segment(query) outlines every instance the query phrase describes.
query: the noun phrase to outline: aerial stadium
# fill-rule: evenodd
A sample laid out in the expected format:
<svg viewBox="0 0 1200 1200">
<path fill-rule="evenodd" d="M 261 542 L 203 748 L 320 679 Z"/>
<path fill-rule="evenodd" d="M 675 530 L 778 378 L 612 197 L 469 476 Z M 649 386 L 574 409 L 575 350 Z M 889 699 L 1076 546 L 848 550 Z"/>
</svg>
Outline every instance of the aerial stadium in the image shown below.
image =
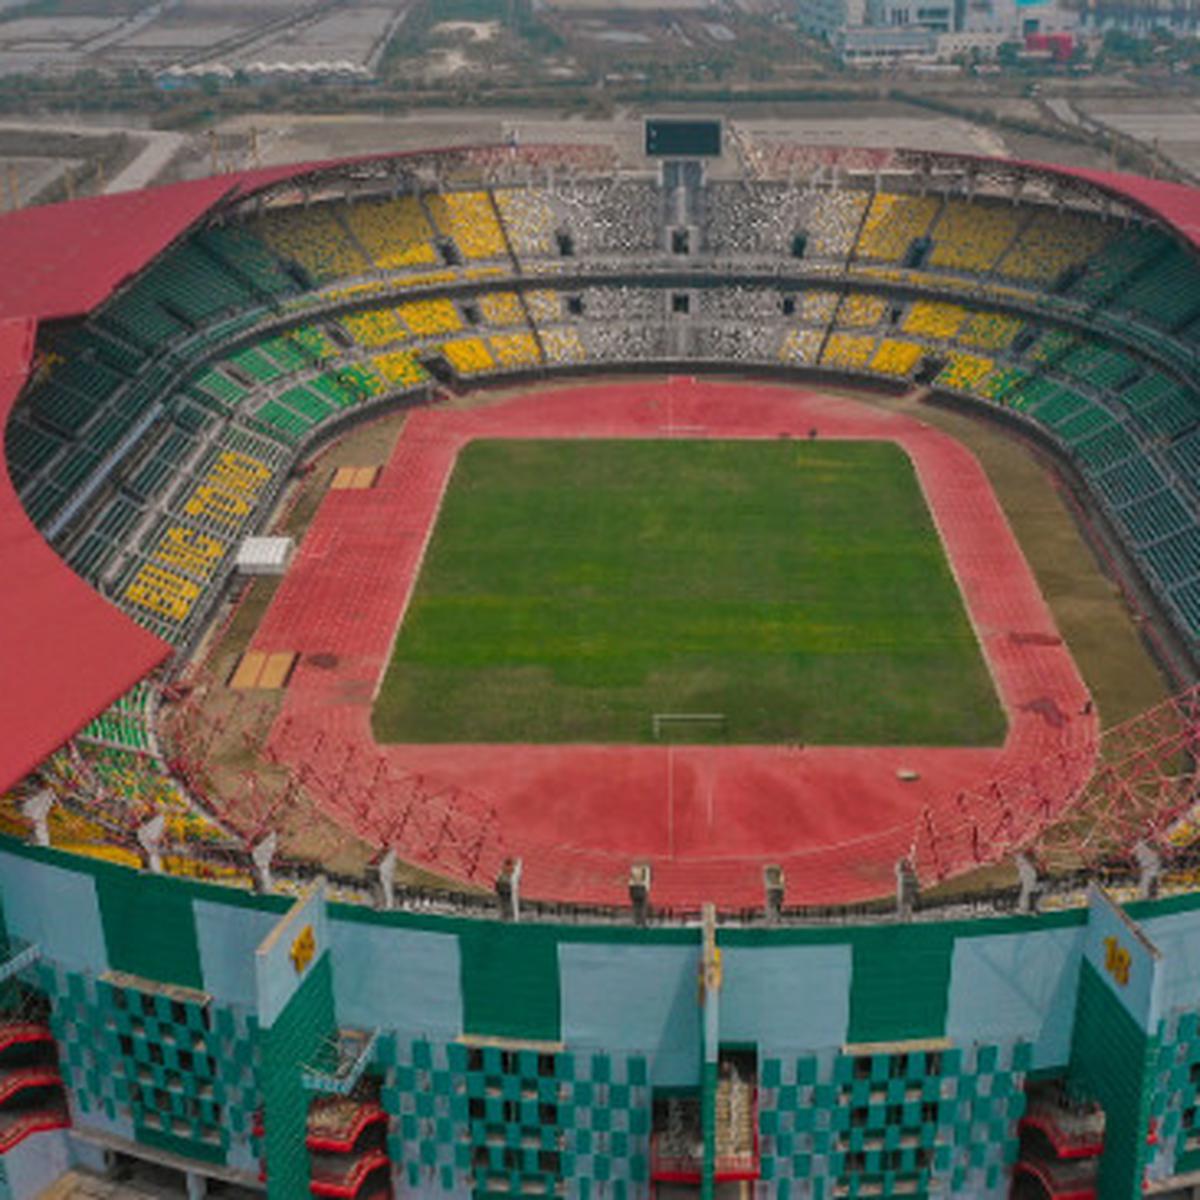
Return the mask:
<svg viewBox="0 0 1200 1200">
<path fill-rule="evenodd" d="M 712 1198 L 1192 1196 L 1200 1185 L 1200 692 L 1200 191 L 1144 178 L 944 153 L 749 143 L 718 123 L 651 121 L 636 163 L 592 145 L 473 146 L 261 169 L 0 216 L 0 448 L 0 953 L 0 1197 L 35 1197 L 70 1169 L 156 1163 L 197 1196 Z M 1132 684 L 1092 682 L 1120 639 L 1087 647 L 1047 598 L 1054 583 L 969 430 L 1007 446 L 1060 505 L 1093 579 L 1164 683 L 1155 701 L 1131 710 Z"/>
</svg>

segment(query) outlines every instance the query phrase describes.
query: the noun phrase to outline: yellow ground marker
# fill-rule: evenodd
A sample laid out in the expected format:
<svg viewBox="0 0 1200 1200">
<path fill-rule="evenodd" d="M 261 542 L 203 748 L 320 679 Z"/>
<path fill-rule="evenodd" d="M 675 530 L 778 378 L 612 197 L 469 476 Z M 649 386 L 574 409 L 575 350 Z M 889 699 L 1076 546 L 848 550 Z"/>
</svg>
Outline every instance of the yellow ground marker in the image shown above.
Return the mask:
<svg viewBox="0 0 1200 1200">
<path fill-rule="evenodd" d="M 297 656 L 296 652 L 284 651 L 272 653 L 268 658 L 259 677 L 257 687 L 264 689 L 279 689 L 285 685 L 295 663 Z"/>
<path fill-rule="evenodd" d="M 236 690 L 245 690 L 255 687 L 260 674 L 266 660 L 266 655 L 259 651 L 249 651 L 243 655 L 230 681 L 229 687 Z"/>
<path fill-rule="evenodd" d="M 376 481 L 379 471 L 378 466 L 362 467 L 343 466 L 336 469 L 330 485 L 331 490 L 361 490 L 373 487 Z"/>
</svg>

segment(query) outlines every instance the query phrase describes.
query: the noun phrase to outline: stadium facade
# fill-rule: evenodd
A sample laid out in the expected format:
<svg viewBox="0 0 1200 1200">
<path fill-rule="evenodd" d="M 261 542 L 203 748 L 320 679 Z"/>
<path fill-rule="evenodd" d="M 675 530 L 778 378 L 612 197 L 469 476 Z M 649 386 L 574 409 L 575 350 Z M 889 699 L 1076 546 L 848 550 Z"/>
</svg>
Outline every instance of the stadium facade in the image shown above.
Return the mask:
<svg viewBox="0 0 1200 1200">
<path fill-rule="evenodd" d="M 683 160 L 622 174 L 594 148 L 474 148 L 281 169 L 12 214 L 1 220 L 0 351 L 6 473 L 0 475 L 1 787 L 4 1022 L 0 1023 L 0 1195 L 33 1196 L 68 1166 L 132 1155 L 176 1166 L 199 1195 L 207 1178 L 263 1188 L 270 1197 L 717 1194 L 793 1197 L 1183 1194 L 1200 1173 L 1200 899 L 1193 888 L 1195 693 L 1186 693 L 1104 745 L 1107 766 L 1070 795 L 1089 821 L 1070 876 L 1040 879 L 1026 856 L 1020 893 L 931 903 L 919 887 L 1039 847 L 1049 814 L 1038 787 L 996 783 L 994 810 L 958 804 L 959 824 L 928 812 L 903 839 L 894 901 L 871 908 L 792 909 L 769 862 L 764 906 L 735 913 L 699 885 L 674 914 L 655 910 L 654 875 L 620 862 L 608 886 L 630 907 L 573 908 L 514 861 L 437 809 L 438 839 L 395 828 L 370 882 L 278 860 L 270 823 L 203 770 L 204 730 L 183 721 L 164 739 L 164 710 L 185 706 L 192 652 L 229 611 L 236 546 L 270 520 L 297 465 L 335 432 L 388 406 L 429 402 L 447 389 L 595 370 L 680 368 L 916 387 L 989 413 L 1039 440 L 1093 505 L 1101 540 L 1135 580 L 1164 666 L 1190 685 L 1200 630 L 1200 192 L 1149 180 L 933 154 L 822 150 L 744 145 L 737 174 Z M 390 878 L 397 856 L 445 876 L 474 894 L 404 890 Z"/>
</svg>

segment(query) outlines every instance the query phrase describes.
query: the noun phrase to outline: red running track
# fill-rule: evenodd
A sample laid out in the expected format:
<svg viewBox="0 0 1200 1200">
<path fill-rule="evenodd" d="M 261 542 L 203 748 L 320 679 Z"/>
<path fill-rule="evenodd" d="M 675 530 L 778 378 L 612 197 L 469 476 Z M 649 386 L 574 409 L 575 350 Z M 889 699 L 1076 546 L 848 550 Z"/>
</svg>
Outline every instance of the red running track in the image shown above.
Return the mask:
<svg viewBox="0 0 1200 1200">
<path fill-rule="evenodd" d="M 502 852 L 522 856 L 526 896 L 622 904 L 631 862 L 651 863 L 655 903 L 687 907 L 710 899 L 727 908 L 762 903 L 762 865 L 776 862 L 787 871 L 789 903 L 846 903 L 889 892 L 896 862 L 916 847 L 922 870 L 947 867 L 937 847 L 959 848 L 950 868 L 960 870 L 964 840 L 986 853 L 989 826 L 984 818 L 962 837 L 963 792 L 986 799 L 991 781 L 1058 764 L 1035 788 L 1018 788 L 1028 809 L 1003 814 L 1010 841 L 1032 826 L 1035 808 L 1058 813 L 1089 775 L 1098 726 L 1087 691 L 981 467 L 959 442 L 905 415 L 794 388 L 675 379 L 555 389 L 469 410 L 427 409 L 412 413 L 375 490 L 329 492 L 253 642 L 255 650 L 297 650 L 301 655 L 272 735 L 272 750 L 314 779 L 325 756 L 326 800 L 333 817 L 368 839 L 399 839 L 402 854 L 423 856 L 404 841 L 399 804 L 411 802 L 412 790 L 373 787 L 364 777 L 413 777 L 478 817 L 495 810 L 476 879 L 486 883 Z M 370 712 L 459 448 L 474 438 L 665 437 L 771 438 L 806 434 L 814 427 L 824 438 L 893 440 L 913 461 L 1008 718 L 1007 740 L 998 748 L 516 745 L 374 745 Z M 958 823 L 958 836 L 929 835 Z M 906 768 L 920 777 L 905 783 L 896 773 Z"/>
</svg>

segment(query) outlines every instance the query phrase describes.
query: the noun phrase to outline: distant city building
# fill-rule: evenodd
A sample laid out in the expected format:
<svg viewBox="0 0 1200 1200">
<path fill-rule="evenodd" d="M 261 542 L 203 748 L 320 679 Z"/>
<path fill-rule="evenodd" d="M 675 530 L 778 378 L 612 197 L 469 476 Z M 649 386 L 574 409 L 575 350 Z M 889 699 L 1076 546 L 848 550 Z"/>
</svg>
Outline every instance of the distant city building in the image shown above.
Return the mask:
<svg viewBox="0 0 1200 1200">
<path fill-rule="evenodd" d="M 835 41 L 844 60 L 848 65 L 865 67 L 895 63 L 929 63 L 936 60 L 936 35 L 928 29 L 915 26 L 876 26 L 848 28 L 840 32 Z"/>
<path fill-rule="evenodd" d="M 966 31 L 1004 34 L 1014 41 L 1023 41 L 1028 35 L 1070 32 L 1078 28 L 1079 16 L 1077 11 L 1067 7 L 1058 0 L 968 0 L 964 11 L 960 28 Z"/>
<path fill-rule="evenodd" d="M 959 31 L 942 34 L 937 39 L 937 59 L 942 62 L 949 62 L 964 58 L 994 59 L 997 55 L 1000 46 L 1011 40 L 1006 34 L 986 31 Z"/>
<path fill-rule="evenodd" d="M 801 28 L 811 34 L 831 41 L 846 29 L 867 25 L 867 0 L 799 0 L 798 18 Z"/>
<path fill-rule="evenodd" d="M 1158 30 L 1170 32 L 1178 36 L 1200 36 L 1200 0 L 1086 0 L 1080 16 L 1082 26 L 1089 31 L 1102 33 L 1113 30 L 1142 35 Z"/>
<path fill-rule="evenodd" d="M 838 47 L 847 65 L 868 66 L 899 62 L 948 62 L 964 54 L 993 57 L 1003 42 L 1024 43 L 1029 36 L 1072 34 L 1080 27 L 1079 13 L 1056 0 L 800 0 L 797 17 L 802 28 Z"/>
<path fill-rule="evenodd" d="M 948 33 L 959 27 L 956 19 L 955 4 L 938 0 L 884 0 L 873 5 L 880 17 L 872 24 L 895 28 L 920 28 L 935 33 Z"/>
</svg>

